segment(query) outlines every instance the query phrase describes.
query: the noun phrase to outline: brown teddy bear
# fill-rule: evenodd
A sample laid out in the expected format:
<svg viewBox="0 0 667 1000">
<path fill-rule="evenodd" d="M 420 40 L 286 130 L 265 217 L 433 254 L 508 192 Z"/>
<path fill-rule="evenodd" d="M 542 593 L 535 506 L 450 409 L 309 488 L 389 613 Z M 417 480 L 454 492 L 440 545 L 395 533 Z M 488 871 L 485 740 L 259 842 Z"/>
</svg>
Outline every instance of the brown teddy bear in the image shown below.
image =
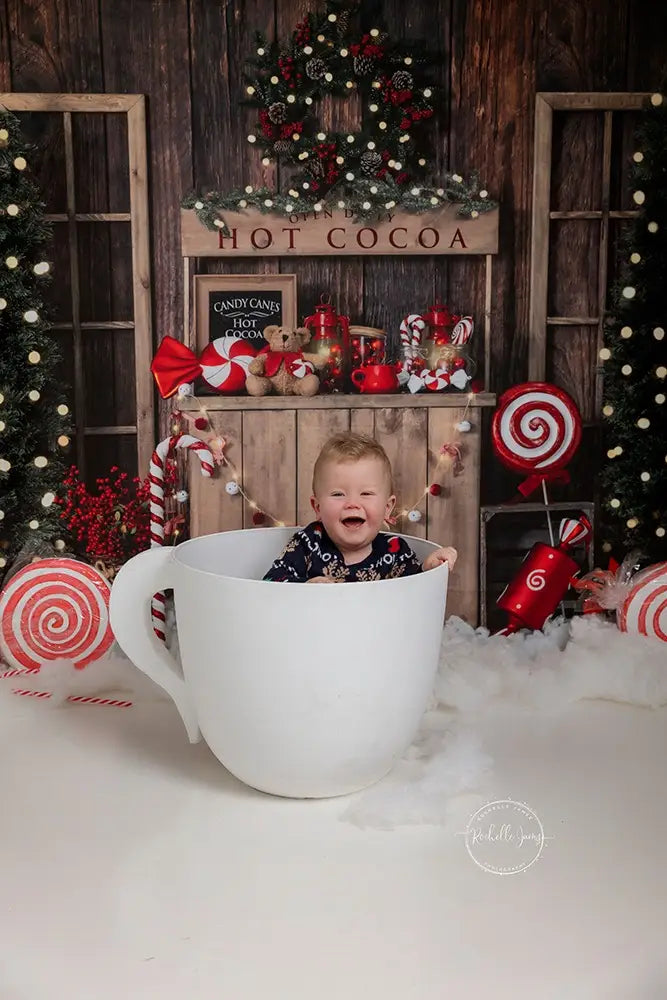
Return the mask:
<svg viewBox="0 0 667 1000">
<path fill-rule="evenodd" d="M 271 325 L 264 329 L 263 334 L 268 343 L 250 363 L 246 380 L 246 389 L 251 396 L 264 396 L 274 391 L 282 395 L 312 396 L 318 393 L 320 384 L 315 370 L 326 367 L 328 360 L 325 356 L 312 353 L 304 353 L 301 348 L 310 341 L 310 331 L 305 328 L 292 329 L 275 325 Z"/>
</svg>

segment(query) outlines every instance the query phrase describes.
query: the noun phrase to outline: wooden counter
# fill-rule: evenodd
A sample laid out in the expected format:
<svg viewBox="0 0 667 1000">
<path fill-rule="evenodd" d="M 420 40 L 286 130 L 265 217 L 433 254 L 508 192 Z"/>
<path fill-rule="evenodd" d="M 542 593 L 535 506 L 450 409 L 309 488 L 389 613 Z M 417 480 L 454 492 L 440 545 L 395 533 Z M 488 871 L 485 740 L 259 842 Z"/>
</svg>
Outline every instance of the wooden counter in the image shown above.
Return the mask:
<svg viewBox="0 0 667 1000">
<path fill-rule="evenodd" d="M 332 434 L 349 429 L 374 436 L 385 448 L 392 463 L 398 511 L 418 505 L 424 514 L 422 521 L 413 525 L 405 516 L 397 523 L 396 530 L 457 547 L 460 557 L 450 583 L 447 613 L 459 615 L 476 624 L 478 619 L 479 507 L 481 408 L 495 406 L 496 396 L 484 392 L 471 398 L 466 417 L 473 427 L 469 433 L 456 431 L 470 397 L 464 394 L 320 395 L 309 399 L 273 396 L 259 398 L 214 396 L 203 399 L 213 430 L 226 440 L 226 453 L 239 471 L 244 490 L 266 512 L 287 524 L 307 524 L 313 516 L 310 504 L 312 468 L 322 444 Z M 223 485 L 232 477 L 229 468 L 223 466 L 211 480 L 202 477 L 194 461 L 188 464 L 191 502 L 191 532 L 193 536 L 252 526 L 253 509 L 240 495 L 228 496 Z M 460 446 L 464 469 L 455 477 L 451 463 L 442 463 L 434 476 L 441 445 L 447 442 Z M 442 487 L 441 496 L 422 499 L 426 487 L 436 480 Z M 185 400 L 182 409 L 199 409 L 198 402 Z"/>
</svg>

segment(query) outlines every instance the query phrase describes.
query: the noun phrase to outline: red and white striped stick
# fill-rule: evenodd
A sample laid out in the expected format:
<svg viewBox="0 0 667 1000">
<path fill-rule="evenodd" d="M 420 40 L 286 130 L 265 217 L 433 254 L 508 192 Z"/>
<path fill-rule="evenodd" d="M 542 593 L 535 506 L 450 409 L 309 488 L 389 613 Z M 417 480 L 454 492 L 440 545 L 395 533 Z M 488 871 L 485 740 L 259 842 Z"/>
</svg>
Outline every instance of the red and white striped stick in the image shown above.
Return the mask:
<svg viewBox="0 0 667 1000">
<path fill-rule="evenodd" d="M 163 440 L 156 447 L 150 460 L 149 480 L 151 485 L 150 500 L 151 547 L 161 547 L 164 543 L 165 503 L 164 496 L 164 472 L 167 459 L 172 450 L 177 449 L 191 450 L 197 453 L 201 463 L 201 474 L 206 477 L 212 476 L 215 468 L 214 458 L 209 448 L 203 441 L 189 434 L 180 434 Z M 151 614 L 154 631 L 160 640 L 165 641 L 165 602 L 164 593 L 160 592 L 153 596 L 151 604 Z"/>
<path fill-rule="evenodd" d="M 77 704 L 90 704 L 114 707 L 130 707 L 134 704 L 130 701 L 89 696 L 72 696 L 66 698 L 66 702 Z M 22 697 L 28 697 L 40 699 L 48 699 L 53 697 L 52 692 L 34 690 L 22 688 L 13 688 L 12 693 Z M 40 669 L 11 669 L 0 673 L 0 679 L 7 679 L 19 677 L 31 677 L 40 673 Z"/>
<path fill-rule="evenodd" d="M 65 700 L 69 703 L 99 705 L 124 708 L 131 707 L 133 703 L 131 701 L 88 696 L 68 696 Z M 37 691 L 17 688 L 12 690 L 12 693 L 22 697 L 31 697 L 41 699 L 48 699 L 52 697 L 52 693 L 43 691 Z"/>
</svg>

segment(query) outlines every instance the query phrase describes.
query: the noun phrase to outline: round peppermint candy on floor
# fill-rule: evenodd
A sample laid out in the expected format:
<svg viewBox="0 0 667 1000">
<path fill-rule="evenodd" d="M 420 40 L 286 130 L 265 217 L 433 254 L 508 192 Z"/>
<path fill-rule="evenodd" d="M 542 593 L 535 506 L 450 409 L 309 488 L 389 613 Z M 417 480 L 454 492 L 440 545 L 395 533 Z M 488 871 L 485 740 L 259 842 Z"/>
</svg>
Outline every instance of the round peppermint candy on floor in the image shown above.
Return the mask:
<svg viewBox="0 0 667 1000">
<path fill-rule="evenodd" d="M 238 393 L 244 390 L 249 364 L 258 352 L 248 341 L 237 337 L 223 337 L 215 340 L 205 347 L 199 358 L 202 378 L 214 389 L 222 393 Z"/>
<path fill-rule="evenodd" d="M 110 585 L 100 572 L 90 565 L 67 558 L 42 559 L 25 567 L 14 575 L 0 594 L 0 653 L 5 661 L 16 668 L 38 669 L 46 662 L 59 659 L 71 660 L 78 669 L 106 653 L 113 641 L 109 618 Z"/>
<path fill-rule="evenodd" d="M 649 566 L 632 578 L 630 591 L 617 613 L 617 623 L 622 632 L 637 633 L 667 641 L 667 561 Z"/>
</svg>

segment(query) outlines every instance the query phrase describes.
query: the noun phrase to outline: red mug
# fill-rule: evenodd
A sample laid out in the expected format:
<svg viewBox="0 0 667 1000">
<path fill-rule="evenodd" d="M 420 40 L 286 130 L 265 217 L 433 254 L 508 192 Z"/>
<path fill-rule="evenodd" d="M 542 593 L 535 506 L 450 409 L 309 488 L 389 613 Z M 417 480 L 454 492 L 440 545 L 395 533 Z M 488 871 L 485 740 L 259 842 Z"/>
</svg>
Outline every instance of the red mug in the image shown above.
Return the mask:
<svg viewBox="0 0 667 1000">
<path fill-rule="evenodd" d="M 399 386 L 395 365 L 379 364 L 377 365 L 370 365 L 355 369 L 351 374 L 351 380 L 361 393 L 390 393 L 396 391 Z"/>
</svg>

